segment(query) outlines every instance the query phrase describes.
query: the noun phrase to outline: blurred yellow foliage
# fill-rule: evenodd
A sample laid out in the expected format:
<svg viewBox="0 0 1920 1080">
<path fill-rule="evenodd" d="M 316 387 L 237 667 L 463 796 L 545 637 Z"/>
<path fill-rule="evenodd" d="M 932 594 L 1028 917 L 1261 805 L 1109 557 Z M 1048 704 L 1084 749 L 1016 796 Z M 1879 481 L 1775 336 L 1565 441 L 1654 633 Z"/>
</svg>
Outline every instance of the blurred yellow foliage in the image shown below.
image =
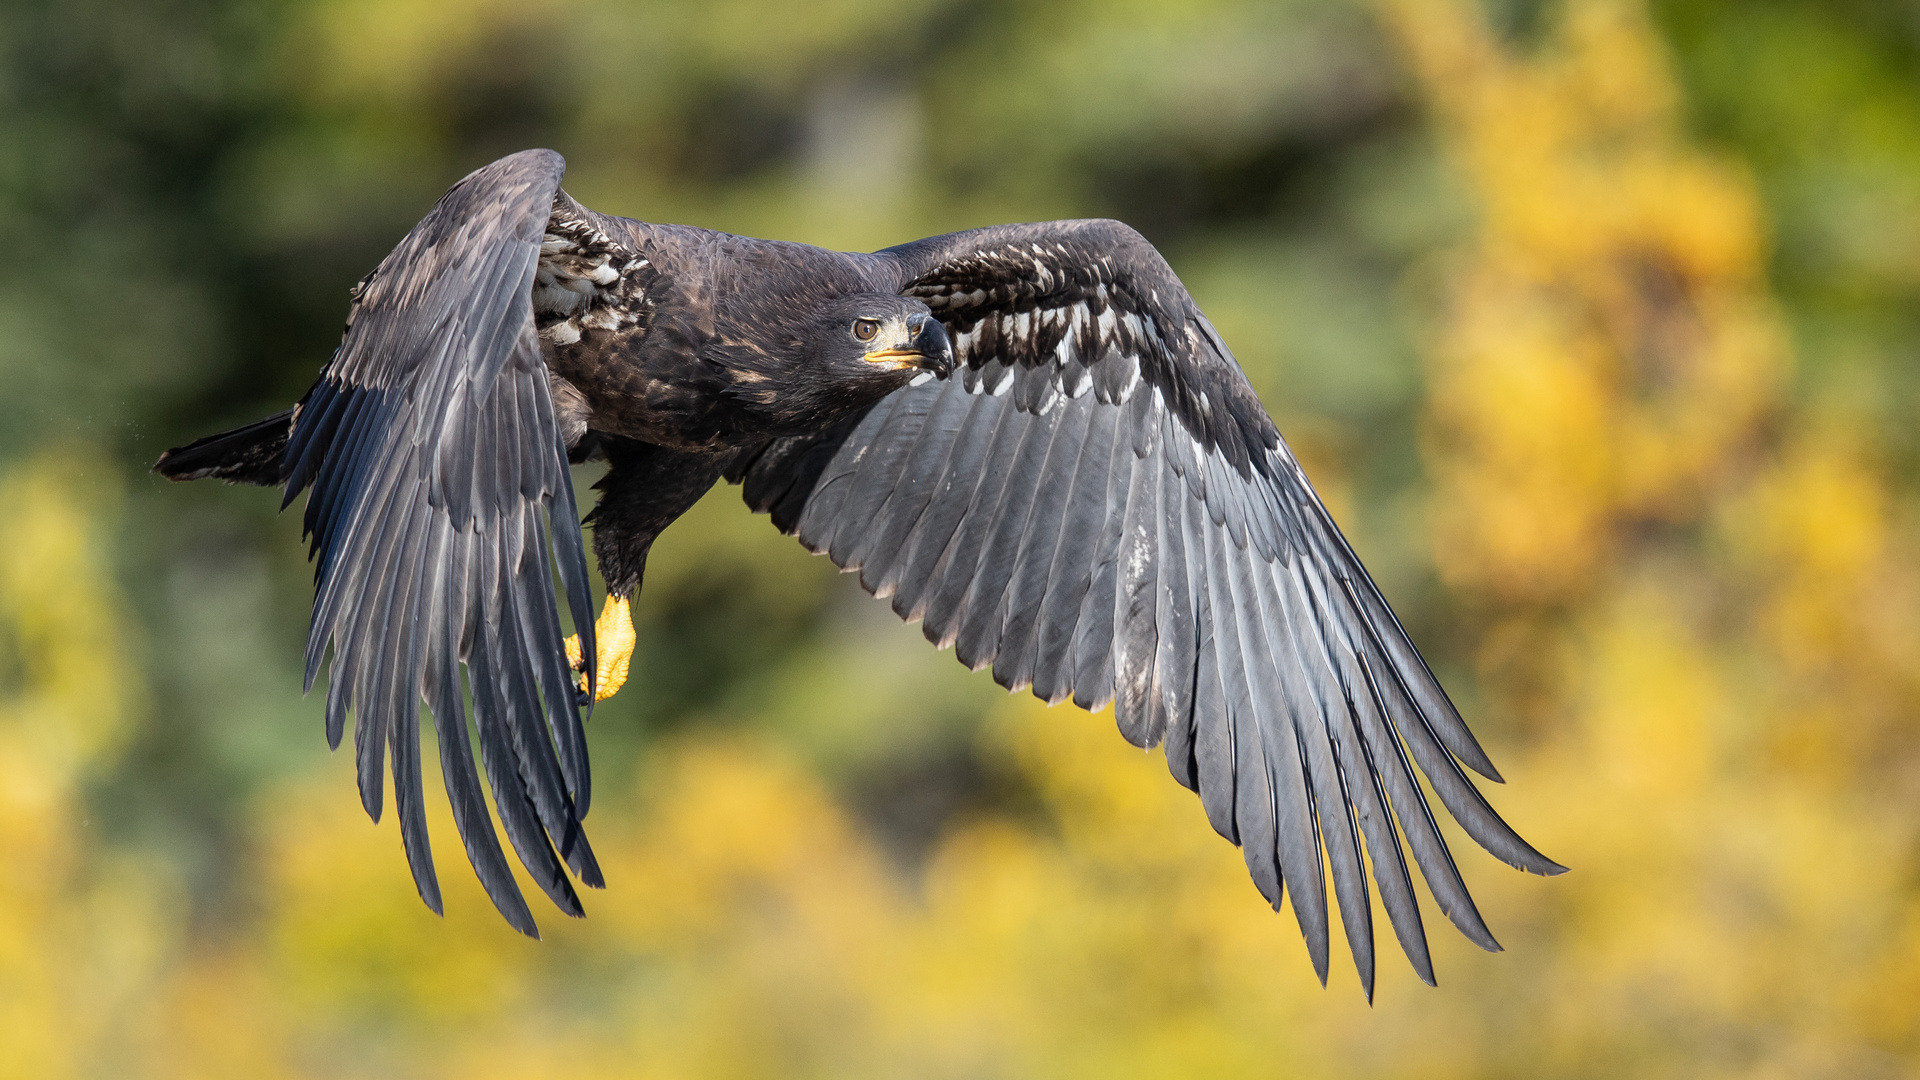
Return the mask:
<svg viewBox="0 0 1920 1080">
<path fill-rule="evenodd" d="M 1689 145 L 1667 60 L 1638 3 L 1568 0 L 1536 51 L 1503 44 L 1466 0 L 1387 0 L 1382 5 L 1480 213 L 1472 241 L 1449 257 L 1427 348 L 1435 563 L 1475 616 L 1481 692 L 1520 738 L 1500 808 L 1576 872 L 1547 884 L 1469 857 L 1464 868 L 1509 954 L 1480 955 L 1429 915 L 1443 986 L 1430 993 L 1390 962 L 1371 1010 L 1337 967 L 1331 992 L 1316 986 L 1292 921 L 1268 910 L 1189 794 L 1098 720 L 1009 698 L 987 728 L 991 746 L 1040 796 L 1029 816 L 976 816 L 949 827 L 919 867 L 900 868 L 816 776 L 763 737 L 688 735 L 654 750 L 628 784 L 612 778 L 590 825 L 611 889 L 587 896 L 588 921 L 546 920 L 545 942 L 524 941 L 501 924 L 470 874 L 441 801 L 427 802 L 449 914 L 437 920 L 415 898 L 392 826 L 368 827 L 337 768 L 266 792 L 254 808 L 248 895 L 231 924 L 184 928 L 164 875 L 87 842 L 81 786 L 135 722 L 140 690 L 120 679 L 129 633 L 97 539 L 117 504 L 92 473 L 51 454 L 0 478 L 0 837 L 11 866 L 0 886 L 0 1075 L 211 1077 L 1395 1077 L 1905 1076 L 1920 1056 L 1920 926 L 1909 771 L 1920 682 L 1920 591 L 1899 557 L 1915 539 L 1863 433 L 1785 396 L 1789 345 L 1764 282 L 1765 225 L 1741 169 Z M 320 11 L 318 33 L 368 41 L 367 70 L 398 79 L 436 55 L 441 20 L 345 3 Z M 481 0 L 466 8 L 496 21 L 509 6 Z"/>
<path fill-rule="evenodd" d="M 1537 739 L 1521 815 L 1578 874 L 1554 931 L 1565 959 L 1535 976 L 1537 992 L 1583 1005 L 1526 1042 L 1560 1070 L 1609 1075 L 1882 1075 L 1899 1071 L 1883 1051 L 1914 1052 L 1915 1016 L 1890 1019 L 1919 953 L 1883 951 L 1910 931 L 1911 801 L 1898 774 L 1912 758 L 1920 590 L 1892 554 L 1916 538 L 1896 535 L 1887 483 L 1858 432 L 1785 398 L 1788 339 L 1764 287 L 1764 232 L 1752 183 L 1736 168 L 1686 145 L 1662 46 L 1639 3 L 1586 0 L 1563 5 L 1547 43 L 1525 59 L 1502 48 L 1467 4 L 1404 2 L 1387 6 L 1477 200 L 1482 223 L 1472 246 L 1454 256 L 1429 354 L 1435 559 L 1446 578 L 1483 606 L 1482 688 Z"/>
<path fill-rule="evenodd" d="M 762 744 L 707 736 L 666 749 L 635 777 L 645 801 L 597 822 L 598 852 L 619 877 L 589 900 L 589 920 L 548 927 L 545 943 L 526 942 L 501 925 L 470 876 L 447 875 L 447 919 L 438 920 L 416 903 L 386 830 L 371 830 L 331 783 L 278 791 L 262 802 L 260 844 L 268 860 L 258 900 L 261 921 L 218 950 L 190 956 L 153 1004 L 151 1060 L 162 1075 L 518 1076 L 560 1067 L 577 1076 L 1286 1076 L 1333 1048 L 1366 1046 L 1374 1018 L 1350 986 L 1329 996 L 1304 972 L 1304 949 L 1250 889 L 1238 856 L 1212 836 L 1195 801 L 1101 723 L 1013 698 L 992 725 L 993 741 L 1039 783 L 1053 828 L 994 818 L 963 823 L 939 844 L 910 888 L 808 772 Z M 457 842 L 449 818 L 435 808 L 432 837 L 443 849 Z M 1417 1014 L 1404 1017 L 1404 1036 L 1435 1033 Z"/>
<path fill-rule="evenodd" d="M 77 447 L 31 459 L 0 477 L 0 606 L 0 841 L 9 869 L 0 878 L 0 1047 L 0 1074 L 52 1078 L 89 1075 L 112 1063 L 110 1031 L 141 1008 L 166 939 L 159 883 L 146 867 L 94 847 L 80 797 L 82 785 L 115 751 L 126 732 L 134 690 L 120 678 L 128 658 L 118 590 L 110 578 L 96 515 L 112 515 L 117 493 Z"/>
<path fill-rule="evenodd" d="M 1533 59 L 1505 54 L 1470 6 L 1455 3 L 1399 2 L 1388 8 L 1433 104 L 1438 122 L 1472 186 L 1483 224 L 1448 276 L 1448 315 L 1434 343 L 1430 373 L 1432 465 L 1437 480 L 1434 548 L 1448 580 L 1511 604 L 1575 602 L 1602 580 L 1626 532 L 1636 523 L 1690 521 L 1740 464 L 1762 418 L 1775 404 L 1785 366 L 1786 341 L 1763 288 L 1760 212 L 1752 186 L 1738 169 L 1686 145 L 1662 51 L 1637 3 L 1592 1 L 1567 4 L 1558 35 Z"/>
</svg>

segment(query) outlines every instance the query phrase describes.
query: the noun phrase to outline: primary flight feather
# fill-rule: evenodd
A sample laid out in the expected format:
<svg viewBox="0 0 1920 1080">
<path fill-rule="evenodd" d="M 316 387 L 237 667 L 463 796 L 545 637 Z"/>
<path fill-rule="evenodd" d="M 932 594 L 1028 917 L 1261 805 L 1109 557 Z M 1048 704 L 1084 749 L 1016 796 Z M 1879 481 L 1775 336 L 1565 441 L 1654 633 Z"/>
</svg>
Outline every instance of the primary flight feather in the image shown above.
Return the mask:
<svg viewBox="0 0 1920 1080">
<path fill-rule="evenodd" d="M 1242 849 L 1253 881 L 1275 909 L 1289 901 L 1324 982 L 1329 938 L 1327 879 L 1368 996 L 1374 967 L 1369 880 L 1421 979 L 1434 979 L 1407 852 L 1447 917 L 1476 944 L 1498 949 L 1467 892 L 1421 786 L 1421 776 L 1469 836 L 1511 866 L 1546 875 L 1562 871 L 1499 819 L 1462 767 L 1500 778 L 1336 527 L 1217 333 L 1157 252 L 1128 226 L 1098 219 L 975 229 L 861 255 L 599 215 L 564 194 L 559 154 L 526 150 L 480 169 L 457 184 L 357 289 L 342 344 L 300 404 L 274 417 L 166 452 L 155 468 L 173 479 L 215 477 L 309 492 L 305 515 L 318 586 L 306 656 L 309 686 L 330 652 L 326 731 L 336 746 L 352 712 L 362 801 L 377 820 L 389 767 L 406 851 L 423 900 L 441 909 L 423 814 L 418 722 L 423 699 L 438 737 L 444 782 L 468 856 L 492 900 L 515 928 L 537 934 L 490 820 L 478 774 L 484 769 L 506 837 L 531 876 L 564 912 L 582 914 L 572 882 L 604 883 L 582 826 L 591 795 L 582 710 L 618 687 L 633 643 L 627 613 L 655 537 L 724 476 L 779 528 L 851 572 L 934 642 L 1007 687 L 1094 710 L 1111 703 L 1123 737 L 1144 748 L 1163 743 L 1174 778 L 1199 794 L 1212 826 Z M 610 464 L 589 522 L 609 604 L 596 626 L 568 464 L 594 457 Z M 480 762 L 471 753 L 462 687 L 470 694 Z M 579 640 L 563 635 L 558 594 L 564 593 Z"/>
</svg>

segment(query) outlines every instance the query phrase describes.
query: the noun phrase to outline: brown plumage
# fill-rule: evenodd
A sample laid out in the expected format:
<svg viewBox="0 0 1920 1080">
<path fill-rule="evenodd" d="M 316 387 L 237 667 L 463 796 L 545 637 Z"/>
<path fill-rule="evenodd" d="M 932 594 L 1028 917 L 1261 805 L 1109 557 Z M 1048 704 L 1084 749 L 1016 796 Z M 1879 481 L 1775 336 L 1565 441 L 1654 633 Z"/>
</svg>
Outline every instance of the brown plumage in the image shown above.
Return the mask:
<svg viewBox="0 0 1920 1080">
<path fill-rule="evenodd" d="M 590 603 L 567 461 L 603 455 L 611 465 L 593 516 L 595 555 L 612 594 L 635 592 L 653 539 L 723 476 L 742 484 L 748 504 L 844 568 L 942 647 L 1009 687 L 1095 709 L 1112 702 L 1122 734 L 1141 747 L 1164 742 L 1174 777 L 1200 795 L 1215 829 L 1243 848 L 1254 882 L 1276 908 L 1288 897 L 1324 981 L 1329 938 L 1326 865 L 1363 985 L 1372 993 L 1371 879 L 1420 977 L 1433 978 L 1405 851 L 1409 849 L 1445 914 L 1477 944 L 1497 948 L 1468 896 L 1416 777 L 1416 768 L 1471 837 L 1511 865 L 1542 874 L 1561 871 L 1499 820 L 1460 767 L 1499 777 L 1342 537 L 1216 332 L 1151 245 L 1119 222 L 1076 221 L 977 229 L 861 255 L 597 215 L 560 191 L 560 156 L 531 150 L 484 167 L 455 186 L 358 290 L 342 346 L 293 412 L 168 452 L 155 468 L 173 478 L 217 477 L 311 491 L 306 511 L 318 576 L 306 680 L 332 650 L 326 725 L 336 745 L 353 711 L 365 806 L 377 818 L 388 749 L 404 839 L 423 898 L 440 907 L 421 809 L 417 716 L 424 697 L 439 733 L 445 782 L 471 862 L 509 922 L 535 933 L 488 818 L 468 744 L 459 668 L 467 666 L 484 765 L 509 839 L 536 881 L 568 913 L 582 911 L 566 871 L 597 887 L 601 877 L 580 825 L 590 800 L 585 738 L 561 643 L 554 569 L 591 657 Z"/>
</svg>

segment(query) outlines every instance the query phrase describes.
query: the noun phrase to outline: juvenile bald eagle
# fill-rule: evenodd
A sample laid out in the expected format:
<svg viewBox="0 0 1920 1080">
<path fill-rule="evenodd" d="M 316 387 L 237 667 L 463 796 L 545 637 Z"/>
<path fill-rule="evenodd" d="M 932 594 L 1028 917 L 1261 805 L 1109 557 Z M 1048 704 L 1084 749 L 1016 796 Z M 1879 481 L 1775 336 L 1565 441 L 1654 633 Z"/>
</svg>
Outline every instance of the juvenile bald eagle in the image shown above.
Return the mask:
<svg viewBox="0 0 1920 1080">
<path fill-rule="evenodd" d="M 1497 950 L 1442 840 L 1415 768 L 1471 837 L 1511 866 L 1546 875 L 1562 872 L 1496 816 L 1461 767 L 1501 779 L 1334 524 L 1219 336 L 1158 253 L 1137 232 L 1110 220 L 981 228 L 860 255 L 599 215 L 561 191 L 562 157 L 530 150 L 488 165 L 459 182 L 355 290 L 342 345 L 292 410 L 167 452 L 155 468 L 173 479 L 212 477 L 310 492 L 304 516 L 318 583 L 305 664 L 308 688 L 331 649 L 326 735 L 335 747 L 353 711 L 362 803 L 378 819 L 388 751 L 405 849 L 423 900 L 442 907 L 425 828 L 417 722 L 423 697 L 437 729 L 444 781 L 468 855 L 491 898 L 514 928 L 538 933 L 492 829 L 469 744 L 461 665 L 500 822 L 526 869 L 564 912 L 583 913 L 566 869 L 594 888 L 604 882 L 581 826 L 591 795 L 581 711 L 619 687 L 634 642 L 627 611 L 655 537 L 723 477 L 742 485 L 748 506 L 846 570 L 934 642 L 1007 687 L 1096 710 L 1111 702 L 1123 737 L 1143 748 L 1163 743 L 1173 777 L 1199 794 L 1213 827 L 1241 848 L 1255 884 L 1276 910 L 1287 895 L 1323 982 L 1329 941 L 1324 859 L 1363 986 L 1372 995 L 1373 939 L 1367 862 L 1399 941 L 1423 981 L 1433 974 L 1405 852 L 1410 850 L 1441 909 L 1474 943 Z M 596 627 L 568 465 L 593 455 L 610 463 L 591 522 L 608 604 Z M 580 641 L 563 634 L 552 571 L 556 567 Z"/>
</svg>

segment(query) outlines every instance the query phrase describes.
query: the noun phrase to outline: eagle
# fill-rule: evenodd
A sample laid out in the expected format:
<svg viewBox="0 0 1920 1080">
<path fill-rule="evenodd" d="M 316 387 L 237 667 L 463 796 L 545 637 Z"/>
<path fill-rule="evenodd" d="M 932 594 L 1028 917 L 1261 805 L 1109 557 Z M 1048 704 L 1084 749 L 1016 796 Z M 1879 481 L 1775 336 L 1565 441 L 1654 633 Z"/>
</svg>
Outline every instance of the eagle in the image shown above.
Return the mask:
<svg viewBox="0 0 1920 1080">
<path fill-rule="evenodd" d="M 1096 711 L 1111 704 L 1121 736 L 1142 749 L 1162 744 L 1172 777 L 1198 794 L 1212 827 L 1241 849 L 1254 884 L 1276 911 L 1289 900 L 1321 982 L 1328 976 L 1329 882 L 1365 994 L 1374 988 L 1373 887 L 1416 974 L 1435 981 L 1407 853 L 1445 915 L 1478 946 L 1499 950 L 1457 870 L 1420 778 L 1474 841 L 1511 866 L 1546 876 L 1564 871 L 1503 822 L 1466 772 L 1502 779 L 1339 530 L 1223 341 L 1161 255 L 1131 227 L 1106 219 L 974 228 L 864 255 L 599 214 L 562 191 L 562 156 L 533 149 L 491 163 L 458 182 L 354 290 L 343 339 L 304 398 L 275 416 L 167 451 L 154 468 L 169 477 L 282 486 L 282 510 L 301 493 L 317 588 L 304 658 L 307 690 L 330 654 L 325 733 L 336 749 L 353 713 L 360 798 L 377 822 L 388 767 L 406 855 L 422 900 L 442 910 L 423 809 L 419 706 L 427 706 L 457 830 L 485 891 L 514 929 L 539 936 L 487 811 L 482 769 L 505 837 L 534 881 L 569 916 L 584 914 L 574 883 L 605 886 L 584 828 L 592 793 L 583 715 L 622 684 L 634 643 L 630 612 L 653 540 L 724 477 L 779 529 L 851 573 L 931 642 L 1011 690 Z M 604 458 L 608 468 L 585 523 L 576 508 L 569 464 Z M 581 526 L 589 523 L 607 601 L 595 621 Z M 563 632 L 562 592 L 576 636 Z"/>
</svg>

